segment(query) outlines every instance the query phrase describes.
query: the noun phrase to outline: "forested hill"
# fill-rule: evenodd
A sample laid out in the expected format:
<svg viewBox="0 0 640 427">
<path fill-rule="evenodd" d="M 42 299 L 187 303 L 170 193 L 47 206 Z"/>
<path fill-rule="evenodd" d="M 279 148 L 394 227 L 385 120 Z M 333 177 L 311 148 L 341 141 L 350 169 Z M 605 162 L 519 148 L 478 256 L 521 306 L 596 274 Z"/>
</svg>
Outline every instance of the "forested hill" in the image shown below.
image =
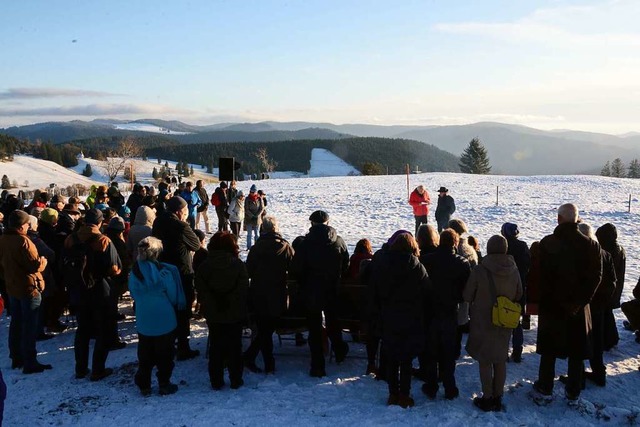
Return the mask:
<svg viewBox="0 0 640 427">
<path fill-rule="evenodd" d="M 327 149 L 361 171 L 368 168 L 368 173 L 386 173 L 395 174 L 404 173 L 406 164 L 410 164 L 412 169 L 419 168 L 422 172 L 442 171 L 459 172 L 458 164 L 459 158 L 432 145 L 405 139 L 373 138 L 347 138 L 336 140 L 316 140 L 284 141 L 257 143 L 222 143 L 174 145 L 146 149 L 147 157 L 177 160 L 208 166 L 212 164 L 217 165 L 219 157 L 234 157 L 242 163 L 242 173 L 255 173 L 261 171 L 254 153 L 260 148 L 266 148 L 269 157 L 277 162 L 277 170 L 307 172 L 310 167 L 311 149 L 316 148 Z"/>
</svg>

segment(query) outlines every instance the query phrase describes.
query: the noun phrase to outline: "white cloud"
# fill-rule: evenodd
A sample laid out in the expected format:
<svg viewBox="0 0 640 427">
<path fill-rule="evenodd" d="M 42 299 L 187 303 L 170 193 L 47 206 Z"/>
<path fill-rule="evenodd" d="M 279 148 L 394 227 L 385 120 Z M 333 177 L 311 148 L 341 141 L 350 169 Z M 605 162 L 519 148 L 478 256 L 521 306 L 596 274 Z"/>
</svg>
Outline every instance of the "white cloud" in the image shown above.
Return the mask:
<svg viewBox="0 0 640 427">
<path fill-rule="evenodd" d="M 171 107 L 148 104 L 91 104 L 89 105 L 59 106 L 28 108 L 0 108 L 0 117 L 29 117 L 52 116 L 102 116 L 106 115 L 115 116 L 143 114 L 187 114 L 191 111 Z"/>
<path fill-rule="evenodd" d="M 434 30 L 447 33 L 489 37 L 515 44 L 526 42 L 538 43 L 555 47 L 568 49 L 623 48 L 640 48 L 640 35 L 635 24 L 629 22 L 630 16 L 637 17 L 640 13 L 640 1 L 608 1 L 592 6 L 575 6 L 540 9 L 525 17 L 512 22 L 479 22 L 441 23 L 434 26 Z"/>
<path fill-rule="evenodd" d="M 0 92 L 0 100 L 32 99 L 45 98 L 76 97 L 99 97 L 120 96 L 117 94 L 98 91 L 72 89 L 50 88 L 10 88 L 5 91 Z"/>
</svg>

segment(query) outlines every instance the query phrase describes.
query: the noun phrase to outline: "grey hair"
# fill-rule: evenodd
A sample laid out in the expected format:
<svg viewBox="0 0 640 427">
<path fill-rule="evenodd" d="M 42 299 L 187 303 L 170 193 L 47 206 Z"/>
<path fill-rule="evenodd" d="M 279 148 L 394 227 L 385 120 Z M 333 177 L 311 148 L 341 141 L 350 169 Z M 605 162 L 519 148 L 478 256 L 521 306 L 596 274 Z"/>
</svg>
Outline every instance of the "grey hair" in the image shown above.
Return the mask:
<svg viewBox="0 0 640 427">
<path fill-rule="evenodd" d="M 570 203 L 561 205 L 558 210 L 559 223 L 561 219 L 563 222 L 576 223 L 578 220 L 579 214 L 577 206 Z"/>
<path fill-rule="evenodd" d="M 589 224 L 585 223 L 578 223 L 578 228 L 580 232 L 584 235 L 588 237 L 592 240 L 596 240 L 596 237 L 594 233 L 593 229 Z"/>
<path fill-rule="evenodd" d="M 277 219 L 273 216 L 266 216 L 263 220 L 262 225 L 264 233 L 265 232 L 278 232 L 279 230 L 279 225 Z"/>
<path fill-rule="evenodd" d="M 143 239 L 139 242 L 137 246 L 138 250 L 138 260 L 143 260 L 152 261 L 156 260 L 159 256 L 163 249 L 162 241 L 154 237 L 149 236 Z"/>
</svg>

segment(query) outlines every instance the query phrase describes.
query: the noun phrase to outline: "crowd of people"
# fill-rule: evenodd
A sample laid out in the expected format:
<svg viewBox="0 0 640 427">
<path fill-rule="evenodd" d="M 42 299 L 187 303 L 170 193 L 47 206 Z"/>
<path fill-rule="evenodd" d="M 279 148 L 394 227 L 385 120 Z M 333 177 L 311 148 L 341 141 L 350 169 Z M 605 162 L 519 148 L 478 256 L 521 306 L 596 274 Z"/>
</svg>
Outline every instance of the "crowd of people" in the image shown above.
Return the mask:
<svg viewBox="0 0 640 427">
<path fill-rule="evenodd" d="M 338 365 L 349 355 L 338 313 L 340 288 L 348 281 L 364 288 L 364 312 L 359 313 L 366 334 L 367 372 L 388 383 L 388 405 L 412 407 L 411 382 L 414 376 L 423 381 L 422 390 L 429 399 L 436 399 L 441 383 L 445 399 L 457 399 L 456 362 L 460 357 L 464 333 L 469 333 L 465 351 L 478 362 L 481 393 L 472 402 L 483 411 L 501 411 L 508 361 L 522 363 L 523 329 L 529 329 L 529 314 L 538 315 L 537 353 L 541 356 L 535 391 L 546 396 L 553 392 L 556 358 L 569 358 L 568 373 L 560 376 L 568 400 L 577 399 L 587 380 L 606 387 L 606 370 L 602 355 L 619 342 L 613 311 L 620 306 L 627 254 L 618 243 L 615 225 L 605 224 L 595 230 L 580 220 L 577 206 L 568 203 L 559 207 L 555 232 L 530 246 L 519 238 L 519 225 L 507 222 L 486 242 L 486 254 L 460 218 L 452 218 L 456 204 L 444 186 L 439 189 L 435 228 L 428 220 L 430 199 L 425 186 L 418 186 L 408 198 L 415 217 L 415 233 L 398 229 L 375 253 L 368 239 L 360 239 L 350 257 L 346 244 L 330 224 L 329 214 L 321 209 L 310 214 L 308 232 L 289 243 L 280 233 L 277 218 L 266 214 L 267 196 L 252 184 L 247 196 L 232 183 L 221 182 L 210 198 L 200 180 L 194 186 L 188 181 L 173 191 L 166 182 L 155 188 L 136 184 L 126 202 L 115 181 L 111 186 L 93 186 L 86 201 L 38 192 L 28 206 L 15 195 L 3 193 L 0 208 L 0 289 L 10 314 L 9 343 L 11 367 L 33 375 L 53 368 L 37 359 L 36 340 L 51 338 L 68 327 L 59 320 L 67 308 L 76 318 L 75 348 L 75 377 L 99 381 L 114 373 L 106 366 L 109 352 L 127 346 L 118 335 L 118 299 L 128 291 L 134 300 L 138 343 L 138 369 L 134 381 L 143 396 L 151 394 L 151 372 L 156 367 L 160 395 L 176 393 L 178 386 L 170 381 L 175 361 L 191 360 L 201 354 L 190 346 L 190 326 L 195 306 L 209 329 L 208 368 L 212 389 L 219 390 L 225 386 L 224 367 L 232 390 L 243 386 L 243 369 L 274 375 L 273 335 L 282 317 L 294 311 L 307 322 L 311 377 L 326 377 L 324 335 Z M 506 300 L 517 308 L 515 325 L 506 326 L 498 320 Z M 243 353 L 242 330 L 250 323 L 255 333 L 251 343 Z M 242 225 L 246 233 L 246 262 L 240 258 L 239 236 Z M 218 231 L 212 233 L 207 212 L 214 207 Z M 89 358 L 91 340 L 95 341 L 90 365 Z M 585 371 L 584 360 L 589 360 L 591 371 Z M 260 352 L 264 367 L 255 363 Z"/>
</svg>

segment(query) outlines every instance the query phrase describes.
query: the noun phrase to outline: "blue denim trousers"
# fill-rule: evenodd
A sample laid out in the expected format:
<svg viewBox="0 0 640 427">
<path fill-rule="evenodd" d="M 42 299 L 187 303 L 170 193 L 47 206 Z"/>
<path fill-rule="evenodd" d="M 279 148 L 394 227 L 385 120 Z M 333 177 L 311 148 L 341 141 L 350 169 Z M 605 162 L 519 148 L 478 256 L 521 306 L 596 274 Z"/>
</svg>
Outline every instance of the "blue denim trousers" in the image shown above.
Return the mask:
<svg viewBox="0 0 640 427">
<path fill-rule="evenodd" d="M 33 368 L 37 365 L 36 339 L 38 332 L 39 309 L 41 304 L 42 298 L 40 294 L 36 296 L 30 296 L 22 298 L 10 297 L 11 303 L 11 321 L 9 331 L 9 341 L 10 357 L 15 361 L 21 361 L 26 369 Z"/>
<path fill-rule="evenodd" d="M 247 250 L 249 250 L 258 238 L 259 236 L 259 226 L 250 224 L 246 224 L 247 236 Z"/>
</svg>

